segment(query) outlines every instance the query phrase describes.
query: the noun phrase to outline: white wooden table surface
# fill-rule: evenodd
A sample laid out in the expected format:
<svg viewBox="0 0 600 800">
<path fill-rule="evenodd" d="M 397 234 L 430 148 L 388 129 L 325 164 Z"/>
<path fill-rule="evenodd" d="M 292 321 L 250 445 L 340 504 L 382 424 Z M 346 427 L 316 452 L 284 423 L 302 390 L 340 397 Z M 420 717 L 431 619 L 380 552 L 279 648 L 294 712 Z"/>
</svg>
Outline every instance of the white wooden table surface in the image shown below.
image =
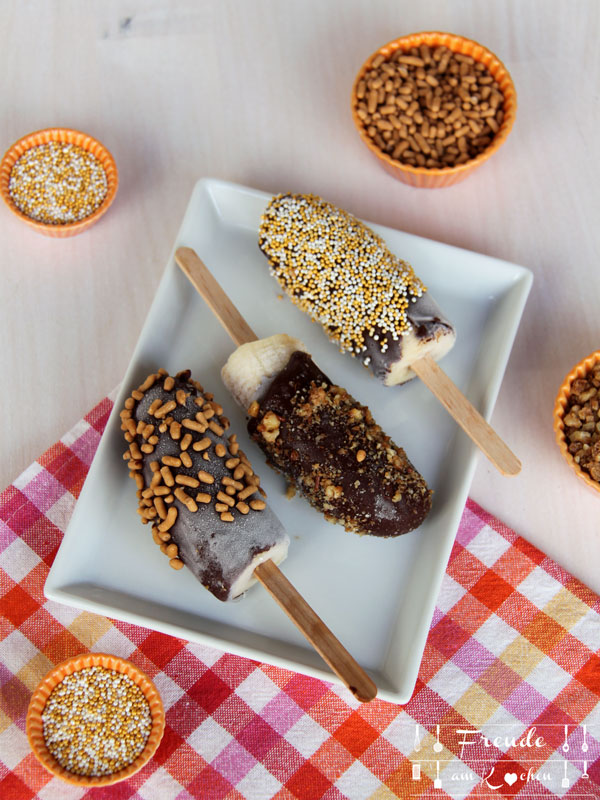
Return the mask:
<svg viewBox="0 0 600 800">
<path fill-rule="evenodd" d="M 0 486 L 7 484 L 121 381 L 165 265 L 194 183 L 202 176 L 221 178 L 273 193 L 285 189 L 317 193 L 365 219 L 528 266 L 536 277 L 491 423 L 523 459 L 523 472 L 515 479 L 502 478 L 481 456 L 470 496 L 600 592 L 600 498 L 573 476 L 560 457 L 552 432 L 552 409 L 557 388 L 573 364 L 600 346 L 599 191 L 600 4 L 593 0 L 422 0 L 217 0 L 145 0 L 3 0 L 0 11 L 3 46 L 0 50 L 0 150 L 30 131 L 52 126 L 70 126 L 94 134 L 114 153 L 120 172 L 120 188 L 112 210 L 92 230 L 71 239 L 55 240 L 34 233 L 0 207 L 1 272 Z M 447 30 L 481 41 L 502 59 L 515 80 L 519 105 L 516 124 L 506 144 L 488 165 L 458 186 L 434 191 L 412 189 L 386 175 L 367 151 L 352 126 L 348 99 L 355 72 L 372 50 L 397 36 L 420 30 Z"/>
</svg>

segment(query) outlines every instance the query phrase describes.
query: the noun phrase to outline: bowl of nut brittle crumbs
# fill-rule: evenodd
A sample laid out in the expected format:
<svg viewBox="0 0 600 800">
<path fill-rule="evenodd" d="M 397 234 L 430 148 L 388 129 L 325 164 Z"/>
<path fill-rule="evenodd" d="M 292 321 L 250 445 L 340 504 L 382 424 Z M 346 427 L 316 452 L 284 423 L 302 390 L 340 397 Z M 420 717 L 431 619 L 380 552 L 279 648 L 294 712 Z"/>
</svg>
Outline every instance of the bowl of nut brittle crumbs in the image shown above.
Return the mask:
<svg viewBox="0 0 600 800">
<path fill-rule="evenodd" d="M 556 439 L 562 454 L 569 465 L 582 480 L 595 491 L 600 492 L 600 350 L 594 352 L 577 364 L 566 377 L 558 392 L 554 409 L 554 428 Z"/>
<path fill-rule="evenodd" d="M 72 236 L 86 230 L 103 216 L 113 202 L 118 186 L 118 174 L 114 158 L 101 143 L 87 134 L 70 129 L 51 128 L 32 133 L 22 138 L 11 146 L 0 163 L 0 193 L 11 211 L 23 221 L 40 233 L 57 238 Z"/>
<path fill-rule="evenodd" d="M 352 90 L 351 107 L 354 122 L 362 140 L 388 173 L 407 184 L 422 188 L 439 188 L 454 184 L 464 179 L 491 157 L 505 141 L 514 123 L 517 104 L 514 84 L 505 66 L 492 52 L 476 42 L 461 36 L 440 32 L 422 32 L 401 37 L 381 47 L 366 60 L 356 77 Z"/>
<path fill-rule="evenodd" d="M 126 779 L 143 767 L 154 754 L 162 738 L 165 722 L 164 708 L 160 696 L 151 680 L 140 670 L 128 661 L 109 654 L 89 653 L 72 658 L 56 666 L 40 683 L 31 698 L 26 719 L 26 732 L 34 754 L 46 769 L 67 782 L 89 787 L 110 785 Z"/>
</svg>

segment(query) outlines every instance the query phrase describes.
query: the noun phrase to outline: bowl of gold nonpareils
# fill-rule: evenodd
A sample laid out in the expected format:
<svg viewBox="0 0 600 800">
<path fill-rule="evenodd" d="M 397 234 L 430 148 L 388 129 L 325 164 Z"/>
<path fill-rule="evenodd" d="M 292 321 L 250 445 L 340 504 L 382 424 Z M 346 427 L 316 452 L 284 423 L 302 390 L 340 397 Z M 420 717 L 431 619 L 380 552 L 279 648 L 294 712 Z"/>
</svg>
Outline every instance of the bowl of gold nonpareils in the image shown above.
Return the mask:
<svg viewBox="0 0 600 800">
<path fill-rule="evenodd" d="M 16 142 L 8 149 L 0 163 L 0 193 L 10 210 L 23 221 L 38 232 L 56 238 L 72 236 L 88 229 L 104 215 L 114 200 L 118 185 L 118 174 L 114 158 L 101 143 L 87 134 L 67 128 L 50 128 L 29 134 Z"/>
<path fill-rule="evenodd" d="M 126 660 L 105 653 L 89 653 L 74 657 L 58 665 L 41 681 L 30 700 L 26 721 L 27 736 L 34 754 L 46 769 L 59 778 L 82 787 L 106 786 L 125 780 L 142 768 L 155 753 L 164 732 L 165 718 L 162 701 L 153 683 L 142 671 Z"/>
<path fill-rule="evenodd" d="M 423 32 L 401 37 L 381 47 L 366 60 L 356 77 L 352 91 L 351 105 L 354 122 L 363 141 L 389 174 L 414 187 L 437 188 L 452 185 L 464 179 L 491 157 L 506 140 L 516 117 L 516 92 L 508 71 L 495 55 L 478 43 L 461 36 L 439 32 Z"/>
<path fill-rule="evenodd" d="M 554 408 L 554 429 L 557 443 L 563 456 L 576 475 L 595 491 L 600 493 L 600 349 L 586 357 L 569 372 L 558 391 Z"/>
</svg>

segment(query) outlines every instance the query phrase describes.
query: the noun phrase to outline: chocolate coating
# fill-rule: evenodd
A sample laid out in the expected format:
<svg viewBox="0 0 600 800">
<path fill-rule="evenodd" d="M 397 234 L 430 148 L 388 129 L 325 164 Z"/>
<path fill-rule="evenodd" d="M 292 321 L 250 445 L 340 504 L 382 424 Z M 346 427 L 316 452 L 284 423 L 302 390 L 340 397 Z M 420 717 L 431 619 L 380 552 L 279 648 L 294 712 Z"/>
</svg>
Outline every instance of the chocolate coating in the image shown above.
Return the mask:
<svg viewBox="0 0 600 800">
<path fill-rule="evenodd" d="M 423 348 L 443 336 L 454 336 L 454 329 L 452 325 L 442 314 L 437 304 L 427 292 L 408 306 L 406 314 L 411 326 L 411 332 Z M 404 334 L 395 339 L 389 335 L 386 337 L 387 347 L 383 352 L 381 346 L 381 339 L 385 337 L 380 330 L 376 330 L 377 340 L 366 331 L 364 335 L 364 342 L 366 350 L 364 355 L 368 360 L 368 366 L 377 379 L 384 382 L 395 364 L 401 361 L 404 355 L 403 350 Z"/>
<path fill-rule="evenodd" d="M 368 408 L 359 404 L 343 389 L 333 384 L 305 352 L 295 351 L 287 365 L 275 378 L 260 401 L 258 416 L 249 419 L 248 431 L 267 456 L 268 463 L 283 474 L 328 520 L 342 523 L 348 531 L 384 537 L 398 536 L 419 527 L 431 508 L 431 493 L 424 480 L 407 458 L 405 452 L 390 439 L 374 421 Z"/>
</svg>

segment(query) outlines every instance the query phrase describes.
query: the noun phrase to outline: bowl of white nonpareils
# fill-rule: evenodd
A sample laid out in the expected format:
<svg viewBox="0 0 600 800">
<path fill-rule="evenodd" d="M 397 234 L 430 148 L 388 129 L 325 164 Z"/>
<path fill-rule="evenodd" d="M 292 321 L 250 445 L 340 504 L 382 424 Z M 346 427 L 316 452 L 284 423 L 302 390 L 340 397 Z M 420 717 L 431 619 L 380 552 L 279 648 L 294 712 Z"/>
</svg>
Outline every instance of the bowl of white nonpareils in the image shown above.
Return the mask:
<svg viewBox="0 0 600 800">
<path fill-rule="evenodd" d="M 126 779 L 142 768 L 155 753 L 164 732 L 165 719 L 162 701 L 152 681 L 132 663 L 116 656 L 102 653 L 88 653 L 71 658 L 56 666 L 40 683 L 31 698 L 26 719 L 26 731 L 33 753 L 46 769 L 63 780 L 83 787 L 106 786 Z"/>
<path fill-rule="evenodd" d="M 54 238 L 70 237 L 88 229 L 106 213 L 114 200 L 118 186 L 118 174 L 114 158 L 101 143 L 86 133 L 66 128 L 50 128 L 23 136 L 9 148 L 0 162 L 0 193 L 9 209 L 22 221 L 38 232 Z"/>
</svg>

